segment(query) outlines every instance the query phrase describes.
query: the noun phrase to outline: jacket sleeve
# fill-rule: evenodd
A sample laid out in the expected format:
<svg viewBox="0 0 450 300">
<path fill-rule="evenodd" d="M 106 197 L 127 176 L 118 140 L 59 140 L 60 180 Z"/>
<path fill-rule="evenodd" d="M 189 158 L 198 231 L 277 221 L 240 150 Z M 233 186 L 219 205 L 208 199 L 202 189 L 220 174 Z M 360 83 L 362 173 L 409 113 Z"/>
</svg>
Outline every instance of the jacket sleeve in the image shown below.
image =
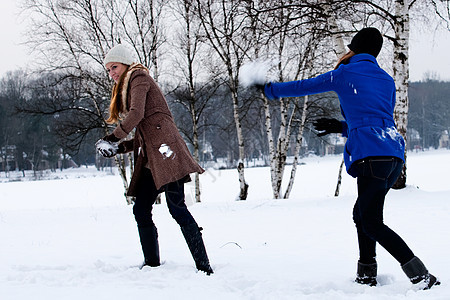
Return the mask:
<svg viewBox="0 0 450 300">
<path fill-rule="evenodd" d="M 113 132 L 115 136 L 121 139 L 126 137 L 140 122 L 144 118 L 145 112 L 145 107 L 147 94 L 150 88 L 150 82 L 147 77 L 146 73 L 144 71 L 136 70 L 130 78 L 129 89 L 130 107 L 127 115 L 123 121 L 116 128 Z"/>
<path fill-rule="evenodd" d="M 392 97 L 392 107 L 395 108 L 396 100 L 396 89 L 394 85 L 394 87 Z"/>
<path fill-rule="evenodd" d="M 343 137 L 347 137 L 348 139 L 348 134 L 349 134 L 348 130 L 348 125 L 346 121 L 344 119 L 342 122 L 341 120 L 342 128 L 342 133 L 341 133 Z M 345 119 L 346 119 L 345 114 L 343 110 L 341 105 L 340 104 L 340 109 L 341 113 L 344 118 Z"/>
<path fill-rule="evenodd" d="M 341 121 L 342 127 L 342 136 L 344 137 L 348 137 L 348 123 L 347 125 L 346 121 Z"/>
<path fill-rule="evenodd" d="M 329 72 L 325 73 L 313 78 L 303 80 L 286 82 L 280 83 L 270 83 L 265 86 L 264 93 L 268 99 L 276 99 L 284 97 L 297 97 L 314 94 L 326 92 L 335 90 L 335 83 L 339 74 L 339 70 L 334 70 Z"/>
</svg>

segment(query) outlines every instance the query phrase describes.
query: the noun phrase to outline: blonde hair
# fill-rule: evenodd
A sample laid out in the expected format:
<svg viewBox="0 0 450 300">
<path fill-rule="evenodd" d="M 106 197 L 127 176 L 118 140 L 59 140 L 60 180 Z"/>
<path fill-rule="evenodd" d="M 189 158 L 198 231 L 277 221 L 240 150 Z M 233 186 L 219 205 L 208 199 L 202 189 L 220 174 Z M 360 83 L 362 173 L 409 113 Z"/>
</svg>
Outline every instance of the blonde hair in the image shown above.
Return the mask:
<svg viewBox="0 0 450 300">
<path fill-rule="evenodd" d="M 128 65 L 127 64 L 127 68 L 121 75 L 118 82 L 114 84 L 113 89 L 112 87 L 112 92 L 109 109 L 110 117 L 105 121 L 109 124 L 113 124 L 118 122 L 121 119 L 119 115 L 125 111 L 125 109 L 123 106 L 121 93 L 124 79 L 130 66 Z"/>
</svg>

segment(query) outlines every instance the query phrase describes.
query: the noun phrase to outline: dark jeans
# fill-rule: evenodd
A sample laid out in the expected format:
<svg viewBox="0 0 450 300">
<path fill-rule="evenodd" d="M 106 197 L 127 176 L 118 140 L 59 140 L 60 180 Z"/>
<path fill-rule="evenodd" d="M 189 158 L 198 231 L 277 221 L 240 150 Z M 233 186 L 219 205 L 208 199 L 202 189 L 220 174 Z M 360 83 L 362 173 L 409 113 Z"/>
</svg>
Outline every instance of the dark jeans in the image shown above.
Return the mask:
<svg viewBox="0 0 450 300">
<path fill-rule="evenodd" d="M 171 215 L 180 226 L 183 226 L 196 223 L 190 212 L 189 212 L 185 203 L 184 184 L 184 179 L 164 185 L 160 190 L 157 190 L 150 170 L 146 168 L 143 168 L 143 172 L 140 177 L 137 187 L 135 202 L 133 207 L 133 211 L 138 227 L 147 227 L 154 226 L 152 218 L 152 208 L 159 194 L 164 191 L 166 196 L 166 202 Z"/>
<path fill-rule="evenodd" d="M 356 224 L 360 254 L 360 262 L 367 264 L 374 263 L 376 254 L 375 246 L 377 241 L 383 247 L 402 265 L 412 259 L 414 255 L 403 239 L 387 226 L 383 223 L 383 212 L 385 197 L 387 193 L 397 179 L 401 172 L 403 164 L 402 160 L 392 157 L 374 157 L 367 158 L 359 162 L 355 162 L 357 172 L 358 197 L 353 210 L 353 219 Z"/>
</svg>

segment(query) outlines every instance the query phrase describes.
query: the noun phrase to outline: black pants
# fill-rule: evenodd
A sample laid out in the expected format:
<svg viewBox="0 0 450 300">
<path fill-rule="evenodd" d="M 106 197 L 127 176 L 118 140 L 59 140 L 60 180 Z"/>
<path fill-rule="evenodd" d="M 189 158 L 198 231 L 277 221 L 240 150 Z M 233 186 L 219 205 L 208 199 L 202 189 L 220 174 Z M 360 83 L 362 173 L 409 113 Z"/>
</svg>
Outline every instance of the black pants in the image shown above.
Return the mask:
<svg viewBox="0 0 450 300">
<path fill-rule="evenodd" d="M 375 262 L 376 251 L 375 246 L 377 241 L 383 247 L 402 265 L 412 259 L 414 255 L 403 239 L 387 226 L 383 223 L 383 213 L 385 197 L 387 193 L 397 179 L 401 172 L 403 164 L 401 159 L 390 157 L 372 157 L 356 163 L 357 173 L 358 197 L 353 210 L 353 219 L 356 224 L 360 254 L 360 262 L 368 264 Z"/>
<path fill-rule="evenodd" d="M 138 227 L 147 227 L 154 226 L 152 218 L 152 208 L 159 194 L 164 191 L 166 196 L 166 202 L 171 215 L 180 226 L 185 226 L 191 224 L 196 223 L 190 212 L 189 212 L 185 203 L 184 184 L 184 179 L 167 184 L 159 190 L 157 190 L 150 170 L 144 167 L 137 186 L 137 190 L 133 211 Z"/>
</svg>

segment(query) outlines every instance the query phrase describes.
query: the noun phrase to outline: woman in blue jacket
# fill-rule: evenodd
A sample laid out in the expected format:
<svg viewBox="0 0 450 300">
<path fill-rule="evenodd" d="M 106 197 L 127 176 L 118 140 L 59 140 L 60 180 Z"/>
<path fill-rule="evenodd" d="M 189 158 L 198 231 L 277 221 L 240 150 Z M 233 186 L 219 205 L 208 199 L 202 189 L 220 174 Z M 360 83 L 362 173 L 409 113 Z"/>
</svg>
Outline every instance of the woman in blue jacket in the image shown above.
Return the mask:
<svg viewBox="0 0 450 300">
<path fill-rule="evenodd" d="M 345 122 L 334 119 L 318 119 L 314 125 L 321 135 L 332 133 L 341 133 L 348 138 L 345 147 L 344 158 L 347 171 L 352 177 L 357 177 L 358 195 L 353 212 L 353 217 L 357 230 L 360 256 L 358 262 L 356 282 L 372 286 L 376 285 L 377 268 L 375 247 L 377 242 L 387 250 L 401 265 L 406 274 L 414 284 L 421 283 L 424 290 L 441 283 L 430 274 L 422 262 L 413 253 L 401 237 L 383 223 L 383 208 L 386 194 L 400 175 L 404 161 L 405 142 L 397 130 L 393 117 L 396 90 L 393 78 L 379 67 L 376 58 L 381 49 L 383 41 L 381 33 L 375 28 L 364 28 L 354 36 L 349 47 L 350 51 L 340 59 L 334 70 L 310 79 L 281 83 L 270 83 L 264 86 L 264 93 L 269 100 L 285 97 L 296 97 L 332 91 L 337 93 Z"/>
</svg>

